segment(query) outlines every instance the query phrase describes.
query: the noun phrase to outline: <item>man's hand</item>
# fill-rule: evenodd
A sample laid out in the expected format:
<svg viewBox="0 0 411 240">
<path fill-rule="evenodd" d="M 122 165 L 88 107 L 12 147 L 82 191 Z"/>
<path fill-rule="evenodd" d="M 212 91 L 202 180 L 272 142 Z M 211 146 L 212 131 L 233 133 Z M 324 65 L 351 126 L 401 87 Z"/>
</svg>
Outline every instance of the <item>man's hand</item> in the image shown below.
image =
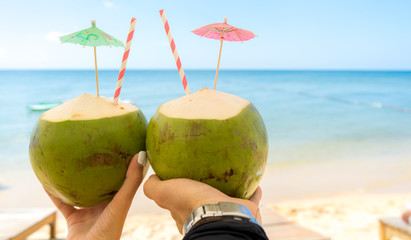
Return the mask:
<svg viewBox="0 0 411 240">
<path fill-rule="evenodd" d="M 182 233 L 183 226 L 190 213 L 196 208 L 205 204 L 215 204 L 219 202 L 232 202 L 241 204 L 246 206 L 257 220 L 261 223 L 261 218 L 258 206 L 262 196 L 262 190 L 258 187 L 251 199 L 247 200 L 229 197 L 220 191 L 204 183 L 188 179 L 174 179 L 162 181 L 155 175 L 151 175 L 144 185 L 144 192 L 147 197 L 155 201 L 157 205 L 170 211 L 171 214 L 177 225 L 179 231 Z"/>
</svg>

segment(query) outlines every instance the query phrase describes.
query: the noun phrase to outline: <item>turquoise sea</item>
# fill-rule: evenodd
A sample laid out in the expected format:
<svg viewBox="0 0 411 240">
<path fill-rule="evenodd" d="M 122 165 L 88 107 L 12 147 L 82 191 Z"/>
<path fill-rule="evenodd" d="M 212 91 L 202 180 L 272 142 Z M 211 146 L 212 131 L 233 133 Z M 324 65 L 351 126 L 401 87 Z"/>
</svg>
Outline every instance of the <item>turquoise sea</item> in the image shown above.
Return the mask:
<svg viewBox="0 0 411 240">
<path fill-rule="evenodd" d="M 269 137 L 269 165 L 317 161 L 337 161 L 371 159 L 387 158 L 411 160 L 411 72 L 397 71 L 251 71 L 220 71 L 217 90 L 227 92 L 249 100 L 257 107 L 265 122 Z M 28 149 L 31 132 L 42 112 L 28 111 L 28 106 L 41 102 L 67 101 L 84 93 L 96 94 L 94 70 L 44 70 L 8 71 L 2 70 L 0 74 L 1 93 L 0 98 L 0 173 L 12 169 L 30 169 Z M 143 111 L 148 121 L 162 103 L 182 96 L 184 92 L 177 70 L 127 70 L 120 98 L 132 100 Z M 191 92 L 197 91 L 205 87 L 212 88 L 215 72 L 206 70 L 188 70 L 186 74 Z M 101 70 L 99 72 L 100 96 L 113 97 L 118 70 Z"/>
</svg>

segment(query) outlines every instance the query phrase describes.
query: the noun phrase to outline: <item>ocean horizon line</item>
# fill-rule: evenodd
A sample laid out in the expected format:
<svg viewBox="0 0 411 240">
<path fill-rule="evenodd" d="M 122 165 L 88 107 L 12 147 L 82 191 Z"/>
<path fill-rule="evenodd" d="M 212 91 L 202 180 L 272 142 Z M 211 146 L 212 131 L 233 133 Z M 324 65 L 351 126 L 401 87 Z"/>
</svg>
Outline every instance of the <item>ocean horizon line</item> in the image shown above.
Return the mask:
<svg viewBox="0 0 411 240">
<path fill-rule="evenodd" d="M 225 71 L 229 72 L 236 71 L 252 71 L 283 72 L 411 72 L 411 69 L 253 69 L 219 69 L 220 73 Z M 95 71 L 94 68 L 38 68 L 19 68 L 1 69 L 0 67 L 0 71 L 4 72 L 9 71 L 70 71 Z M 125 71 L 177 71 L 177 69 L 167 68 L 130 68 Z M 189 68 L 184 71 L 216 71 L 216 69 Z M 118 69 L 110 68 L 104 68 L 97 71 L 119 71 Z"/>
</svg>

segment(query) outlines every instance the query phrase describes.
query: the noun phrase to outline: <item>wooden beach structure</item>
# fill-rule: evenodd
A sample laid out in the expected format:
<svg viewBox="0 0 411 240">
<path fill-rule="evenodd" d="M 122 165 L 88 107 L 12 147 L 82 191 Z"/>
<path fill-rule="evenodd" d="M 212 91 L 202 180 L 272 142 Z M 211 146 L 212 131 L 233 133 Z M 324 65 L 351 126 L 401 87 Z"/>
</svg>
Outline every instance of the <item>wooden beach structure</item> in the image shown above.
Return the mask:
<svg viewBox="0 0 411 240">
<path fill-rule="evenodd" d="M 21 240 L 26 238 L 44 226 L 49 225 L 50 227 L 50 239 L 56 239 L 56 209 L 32 208 L 30 209 L 0 209 L 0 240 Z M 263 227 L 267 235 L 270 240 L 330 240 L 332 239 L 310 229 L 301 226 L 281 215 L 275 212 L 270 207 L 263 206 L 261 209 L 261 214 L 263 223 Z"/>
<path fill-rule="evenodd" d="M 380 240 L 389 240 L 394 237 L 396 237 L 405 240 L 411 240 L 411 225 L 407 224 L 399 217 L 386 217 L 388 218 L 383 218 L 379 219 L 379 226 Z"/>
<path fill-rule="evenodd" d="M 260 210 L 262 218 L 263 227 L 267 235 L 270 240 L 331 240 L 331 238 L 325 236 L 310 229 L 305 228 L 289 220 L 283 216 L 275 212 L 268 207 L 263 206 Z"/>
<path fill-rule="evenodd" d="M 44 226 L 49 225 L 50 227 L 50 239 L 55 239 L 56 235 L 56 216 L 57 210 L 53 208 L 30 208 L 26 209 L 22 208 L 8 209 L 0 209 L 0 240 L 21 240 L 25 239 L 32 234 Z"/>
</svg>

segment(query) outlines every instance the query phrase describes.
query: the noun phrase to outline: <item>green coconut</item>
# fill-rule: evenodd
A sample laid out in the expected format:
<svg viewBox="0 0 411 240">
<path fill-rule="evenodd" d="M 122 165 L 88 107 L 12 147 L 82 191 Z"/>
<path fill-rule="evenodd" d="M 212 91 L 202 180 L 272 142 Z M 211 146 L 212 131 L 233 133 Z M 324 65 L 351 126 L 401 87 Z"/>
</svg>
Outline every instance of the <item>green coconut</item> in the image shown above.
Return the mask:
<svg viewBox="0 0 411 240">
<path fill-rule="evenodd" d="M 205 88 L 195 93 L 167 102 L 160 106 L 150 121 L 147 130 L 147 136 L 146 140 L 147 154 L 150 164 L 157 175 L 163 180 L 178 178 L 188 178 L 206 183 L 233 197 L 249 199 L 258 186 L 265 168 L 268 151 L 268 143 L 266 130 L 263 120 L 254 105 L 248 101 L 233 95 Z"/>
<path fill-rule="evenodd" d="M 117 105 L 110 99 L 84 94 L 78 97 L 52 109 L 42 114 L 32 134 L 29 150 L 31 165 L 38 179 L 47 191 L 67 204 L 82 207 L 89 207 L 109 202 L 119 189 L 124 181 L 128 166 L 133 156 L 137 153 L 145 150 L 146 127 L 147 123 L 145 118 L 141 111 L 135 106 L 121 102 Z"/>
</svg>

